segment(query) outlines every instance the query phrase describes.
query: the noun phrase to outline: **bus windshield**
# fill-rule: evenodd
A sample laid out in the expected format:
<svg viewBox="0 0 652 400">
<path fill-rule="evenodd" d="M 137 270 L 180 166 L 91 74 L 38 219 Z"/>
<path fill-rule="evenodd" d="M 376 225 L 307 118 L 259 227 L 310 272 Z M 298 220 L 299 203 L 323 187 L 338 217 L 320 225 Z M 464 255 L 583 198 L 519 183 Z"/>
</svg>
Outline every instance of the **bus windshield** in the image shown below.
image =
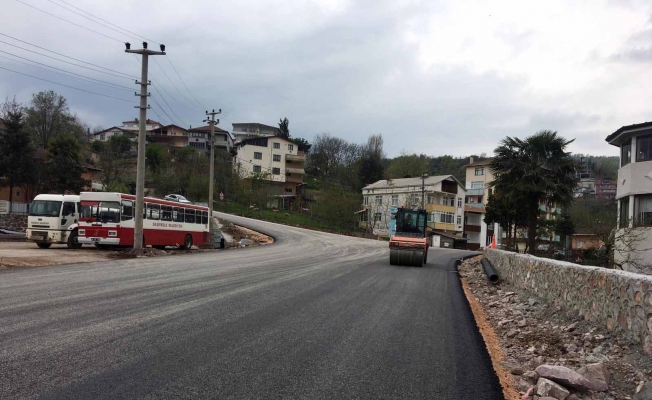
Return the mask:
<svg viewBox="0 0 652 400">
<path fill-rule="evenodd" d="M 81 217 L 80 219 L 88 221 L 96 221 L 104 223 L 120 223 L 120 203 L 116 202 L 87 202 L 81 201 Z"/>
<path fill-rule="evenodd" d="M 29 216 L 59 217 L 62 201 L 57 201 L 35 200 L 30 204 L 29 211 Z"/>
</svg>

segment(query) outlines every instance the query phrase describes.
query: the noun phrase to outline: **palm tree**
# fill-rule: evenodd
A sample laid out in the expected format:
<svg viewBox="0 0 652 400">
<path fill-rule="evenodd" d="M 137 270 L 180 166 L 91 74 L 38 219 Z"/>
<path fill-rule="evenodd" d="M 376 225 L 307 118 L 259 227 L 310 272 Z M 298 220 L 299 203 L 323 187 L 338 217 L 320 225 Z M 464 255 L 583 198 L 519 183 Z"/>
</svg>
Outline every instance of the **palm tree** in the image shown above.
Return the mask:
<svg viewBox="0 0 652 400">
<path fill-rule="evenodd" d="M 490 167 L 495 179 L 491 184 L 497 193 L 502 193 L 511 203 L 523 205 L 526 215 L 528 229 L 527 246 L 530 254 L 534 254 L 536 247 L 536 239 L 537 223 L 540 205 L 569 206 L 573 199 L 573 189 L 577 186 L 574 178 L 575 172 L 575 163 L 569 152 L 565 151 L 567 145 L 575 141 L 565 139 L 553 131 L 543 130 L 523 140 L 518 138 L 506 137 L 495 151 L 495 156 Z"/>
</svg>

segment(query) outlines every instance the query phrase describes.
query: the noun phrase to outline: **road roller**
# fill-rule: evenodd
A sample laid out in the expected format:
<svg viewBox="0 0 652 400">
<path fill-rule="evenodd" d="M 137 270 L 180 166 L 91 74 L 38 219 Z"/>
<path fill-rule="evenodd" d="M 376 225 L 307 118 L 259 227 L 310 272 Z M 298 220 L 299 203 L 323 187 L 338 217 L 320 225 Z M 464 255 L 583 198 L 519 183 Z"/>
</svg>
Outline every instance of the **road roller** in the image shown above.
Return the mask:
<svg viewBox="0 0 652 400">
<path fill-rule="evenodd" d="M 392 210 L 392 226 L 389 245 L 390 251 L 390 264 L 422 267 L 427 261 L 427 256 L 429 244 L 426 233 L 427 221 L 427 214 L 425 210 L 421 209 L 411 209 L 402 207 Z"/>
</svg>

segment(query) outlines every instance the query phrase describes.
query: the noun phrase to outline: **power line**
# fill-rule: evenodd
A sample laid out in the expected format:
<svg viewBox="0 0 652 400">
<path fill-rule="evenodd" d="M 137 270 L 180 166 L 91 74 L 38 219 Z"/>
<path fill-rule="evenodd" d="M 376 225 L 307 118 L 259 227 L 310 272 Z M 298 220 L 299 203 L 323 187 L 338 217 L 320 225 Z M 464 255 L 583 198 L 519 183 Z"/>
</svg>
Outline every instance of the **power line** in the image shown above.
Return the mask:
<svg viewBox="0 0 652 400">
<path fill-rule="evenodd" d="M 82 17 L 92 22 L 96 23 L 122 35 L 128 36 L 125 33 L 118 30 L 110 26 L 100 22 L 94 20 L 86 16 L 67 7 L 57 3 L 52 0 L 46 0 L 53 4 L 66 10 Z"/>
<path fill-rule="evenodd" d="M 155 62 L 158 67 L 167 79 L 177 91 L 191 106 L 191 107 L 195 107 L 183 94 L 167 75 L 158 62 L 154 59 Z"/>
<path fill-rule="evenodd" d="M 111 25 L 128 33 L 136 36 L 151 43 L 160 44 L 160 43 L 142 36 L 131 31 L 121 27 L 106 20 L 102 18 L 92 14 L 82 9 L 71 4 L 64 0 L 59 0 L 59 1 L 88 15 L 99 20 Z M 52 0 L 47 0 L 50 1 Z"/>
<path fill-rule="evenodd" d="M 118 71 L 85 61 L 59 53 L 37 45 L 25 41 L 6 34 L 0 32 L 0 36 L 4 36 L 19 42 L 41 49 L 54 54 L 80 62 L 112 72 L 127 76 L 130 79 L 137 79 L 126 73 Z M 6 42 L 1 42 L 3 43 L 11 45 L 15 47 L 19 47 Z"/>
<path fill-rule="evenodd" d="M 0 66 L 0 70 L 1 69 L 29 77 L 61 86 L 88 93 L 118 100 L 131 103 L 133 104 L 133 100 L 130 100 L 113 96 L 95 92 L 63 84 L 46 79 L 27 74 L 20 72 L 7 68 Z"/>
<path fill-rule="evenodd" d="M 168 115 L 164 108 L 160 105 L 154 96 L 152 95 L 151 97 L 153 101 L 166 116 L 167 117 L 169 122 L 171 123 L 174 122 L 172 118 Z"/>
<path fill-rule="evenodd" d="M 94 33 L 121 43 L 124 43 L 124 41 L 108 35 L 102 33 L 83 26 L 55 15 L 53 14 L 38 8 L 30 4 L 26 3 L 21 0 L 15 0 L 15 1 L 34 9 L 51 16 L 58 19 L 69 23 L 76 26 Z"/>
<path fill-rule="evenodd" d="M 0 52 L 37 64 L 53 69 L 64 72 L 63 73 L 49 70 L 49 69 L 41 67 L 7 57 L 3 56 L 0 56 L 2 58 L 33 67 L 60 74 L 65 75 L 65 74 L 74 75 L 85 79 L 85 81 L 90 80 L 90 83 L 94 83 L 103 86 L 124 89 L 132 91 L 134 89 L 129 87 L 89 77 L 62 69 L 45 64 L 1 50 Z"/>
<path fill-rule="evenodd" d="M 188 126 L 188 124 L 184 121 L 177 115 L 164 97 L 157 91 L 158 94 L 166 105 L 167 105 L 170 111 L 177 119 L 177 121 L 181 121 L 183 125 Z M 152 83 L 152 88 L 153 90 L 157 90 L 157 89 Z"/>
<path fill-rule="evenodd" d="M 126 76 L 123 76 L 89 67 L 68 61 L 64 60 L 54 57 L 38 52 L 31 50 L 0 40 L 0 42 L 20 49 L 52 59 L 72 65 L 102 73 L 110 75 L 124 79 L 134 80 L 134 78 Z"/>
<path fill-rule="evenodd" d="M 206 106 L 197 99 L 192 93 L 189 89 L 172 63 L 172 62 L 169 56 L 166 57 L 166 58 L 172 67 L 177 76 L 184 86 L 188 92 L 193 98 L 197 103 L 198 105 L 204 107 L 202 108 L 208 109 L 208 107 Z"/>
</svg>

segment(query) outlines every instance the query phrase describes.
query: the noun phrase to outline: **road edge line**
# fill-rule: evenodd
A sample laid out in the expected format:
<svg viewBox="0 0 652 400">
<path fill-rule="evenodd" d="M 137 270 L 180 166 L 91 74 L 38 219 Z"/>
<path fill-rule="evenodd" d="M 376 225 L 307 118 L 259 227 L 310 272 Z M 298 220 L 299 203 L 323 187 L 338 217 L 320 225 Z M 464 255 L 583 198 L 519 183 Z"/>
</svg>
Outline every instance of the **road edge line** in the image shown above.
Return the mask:
<svg viewBox="0 0 652 400">
<path fill-rule="evenodd" d="M 467 282 L 464 278 L 460 277 L 462 284 L 463 291 L 469 304 L 477 326 L 485 344 L 486 349 L 490 356 L 493 368 L 498 378 L 503 391 L 504 396 L 506 400 L 520 400 L 520 396 L 518 392 L 514 387 L 514 383 L 510 373 L 503 368 L 500 362 L 504 361 L 505 357 L 500 344 L 497 334 L 485 316 L 484 311 L 481 305 L 475 297 L 471 293 Z"/>
</svg>

